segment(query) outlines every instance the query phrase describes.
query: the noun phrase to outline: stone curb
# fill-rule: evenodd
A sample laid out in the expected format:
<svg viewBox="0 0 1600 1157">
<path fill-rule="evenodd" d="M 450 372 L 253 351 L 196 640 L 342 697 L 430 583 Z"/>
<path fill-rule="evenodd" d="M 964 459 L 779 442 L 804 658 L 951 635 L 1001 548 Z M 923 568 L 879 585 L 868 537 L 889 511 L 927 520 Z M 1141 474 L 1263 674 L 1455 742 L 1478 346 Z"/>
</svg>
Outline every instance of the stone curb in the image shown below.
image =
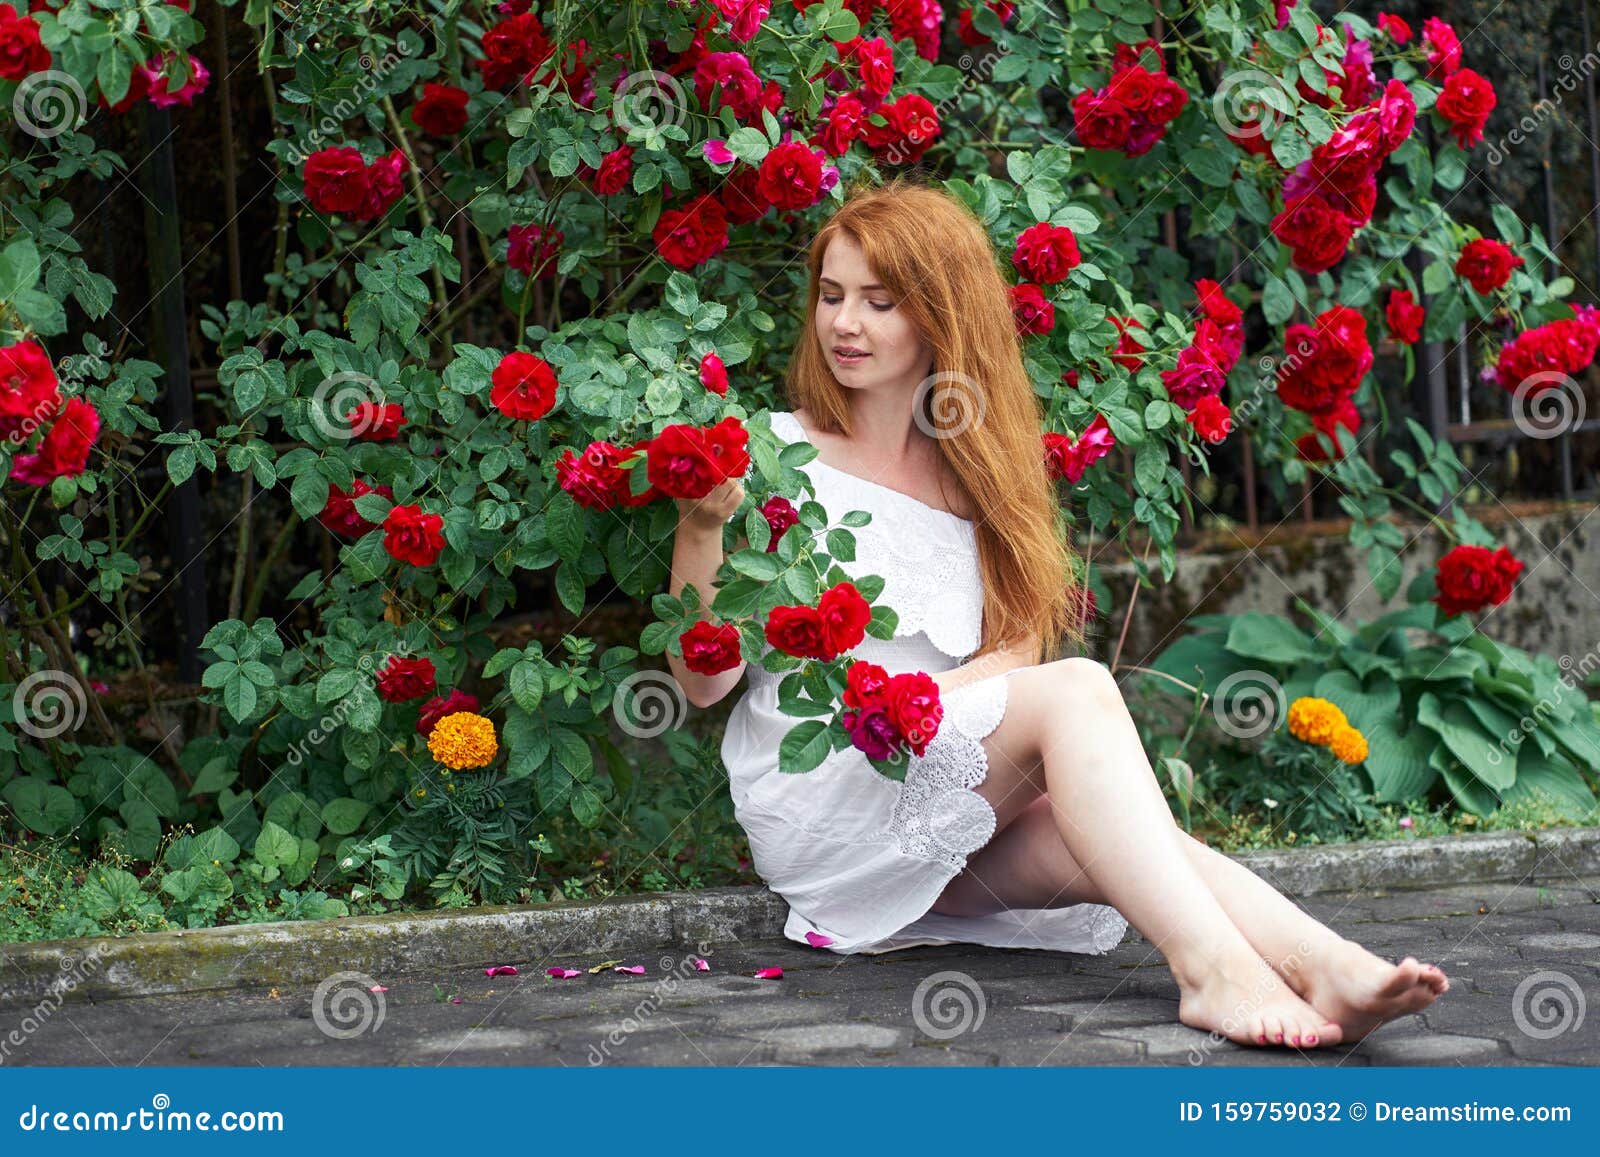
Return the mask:
<svg viewBox="0 0 1600 1157">
<path fill-rule="evenodd" d="M 668 949 L 707 951 L 720 942 L 782 938 L 789 906 L 763 885 L 748 885 L 604 900 L 196 929 L 118 938 L 83 938 L 0 946 L 0 1008 L 52 1007 L 66 1001 L 101 1000 L 253 987 L 314 985 L 341 971 L 377 977 L 434 969 L 474 968 L 510 962 L 572 960 L 588 955 Z M 1600 875 L 1600 827 L 1527 833 L 1492 833 L 1246 853 L 1235 858 L 1289 894 L 1303 896 L 1336 891 L 1409 889 L 1494 881 Z"/>
</svg>

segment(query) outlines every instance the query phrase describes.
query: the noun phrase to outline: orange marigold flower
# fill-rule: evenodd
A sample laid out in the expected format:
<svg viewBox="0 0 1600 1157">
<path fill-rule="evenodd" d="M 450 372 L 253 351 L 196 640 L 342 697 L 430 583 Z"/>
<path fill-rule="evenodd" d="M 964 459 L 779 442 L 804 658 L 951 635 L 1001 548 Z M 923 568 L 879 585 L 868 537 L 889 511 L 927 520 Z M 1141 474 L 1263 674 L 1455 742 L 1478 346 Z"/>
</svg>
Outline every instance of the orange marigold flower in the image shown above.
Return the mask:
<svg viewBox="0 0 1600 1157">
<path fill-rule="evenodd" d="M 1333 754 L 1344 763 L 1353 765 L 1363 762 L 1369 755 L 1369 745 L 1363 734 L 1354 727 L 1346 727 L 1336 732 L 1329 746 Z"/>
<path fill-rule="evenodd" d="M 1328 746 L 1341 729 L 1349 728 L 1348 720 L 1340 708 L 1328 700 L 1314 697 L 1300 697 L 1290 707 L 1288 717 L 1288 729 L 1296 739 L 1319 746 Z"/>
<path fill-rule="evenodd" d="M 454 771 L 484 767 L 493 760 L 499 749 L 493 724 L 490 720 L 474 712 L 455 712 L 441 718 L 429 734 L 427 744 L 430 752 L 438 762 Z"/>
</svg>

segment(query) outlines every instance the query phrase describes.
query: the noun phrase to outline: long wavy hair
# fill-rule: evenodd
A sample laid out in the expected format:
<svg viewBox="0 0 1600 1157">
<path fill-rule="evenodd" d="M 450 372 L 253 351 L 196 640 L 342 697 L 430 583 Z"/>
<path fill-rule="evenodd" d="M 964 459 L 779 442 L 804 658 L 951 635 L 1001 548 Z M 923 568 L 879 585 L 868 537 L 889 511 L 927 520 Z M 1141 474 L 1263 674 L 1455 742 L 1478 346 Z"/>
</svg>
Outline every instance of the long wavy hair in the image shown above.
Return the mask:
<svg viewBox="0 0 1600 1157">
<path fill-rule="evenodd" d="M 786 386 L 792 408 L 805 410 L 817 428 L 852 436 L 848 395 L 830 371 L 814 326 L 822 263 L 829 242 L 843 233 L 861 247 L 872 269 L 932 348 L 931 387 L 918 392 L 922 428 L 933 435 L 947 465 L 978 513 L 975 526 L 984 590 L 982 641 L 972 659 L 1020 646 L 1030 634 L 1039 637 L 1045 661 L 1061 656 L 1063 639 L 1082 645 L 1082 598 L 1060 506 L 1042 454 L 1043 411 L 1024 366 L 1008 286 L 987 233 L 975 215 L 949 193 L 902 176 L 884 185 L 858 184 L 813 239 L 808 252 L 809 275 L 802 333 L 788 367 Z"/>
</svg>

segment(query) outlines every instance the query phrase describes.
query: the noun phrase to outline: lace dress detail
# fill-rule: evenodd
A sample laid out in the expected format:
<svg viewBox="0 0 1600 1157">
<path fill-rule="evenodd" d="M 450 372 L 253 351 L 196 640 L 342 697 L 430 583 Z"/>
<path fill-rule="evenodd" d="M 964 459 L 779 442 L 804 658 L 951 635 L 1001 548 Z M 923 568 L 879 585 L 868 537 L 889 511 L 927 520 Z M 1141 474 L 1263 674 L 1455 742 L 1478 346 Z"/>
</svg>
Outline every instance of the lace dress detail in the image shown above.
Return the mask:
<svg viewBox="0 0 1600 1157">
<path fill-rule="evenodd" d="M 785 935 L 804 943 L 807 931 L 830 936 L 834 952 L 879 952 L 920 944 L 959 942 L 1102 953 L 1119 942 L 1127 924 L 1114 908 L 1082 903 L 1059 909 L 1011 910 L 984 917 L 950 917 L 929 911 L 944 887 L 996 833 L 996 812 L 976 790 L 989 775 L 985 740 L 1004 719 L 1011 671 L 964 685 L 943 695 L 944 719 L 922 756 L 909 756 L 902 783 L 883 776 L 853 747 L 834 752 L 810 773 L 790 774 L 777 770 L 777 745 L 798 720 L 777 710 L 778 676 L 751 662 L 747 668 L 749 687 L 733 709 L 722 744 L 736 816 L 747 833 L 756 872 L 791 905 Z M 855 508 L 872 513 L 872 522 L 856 531 L 857 551 L 851 574 L 878 574 L 886 581 L 881 600 L 899 613 L 896 634 L 886 641 L 869 636 L 851 653 L 895 673 L 949 671 L 980 646 L 983 594 L 975 530 L 970 522 L 894 490 L 813 460 L 801 468 L 832 520 Z M 771 427 L 784 441 L 806 441 L 804 430 L 790 412 L 775 412 Z"/>
</svg>

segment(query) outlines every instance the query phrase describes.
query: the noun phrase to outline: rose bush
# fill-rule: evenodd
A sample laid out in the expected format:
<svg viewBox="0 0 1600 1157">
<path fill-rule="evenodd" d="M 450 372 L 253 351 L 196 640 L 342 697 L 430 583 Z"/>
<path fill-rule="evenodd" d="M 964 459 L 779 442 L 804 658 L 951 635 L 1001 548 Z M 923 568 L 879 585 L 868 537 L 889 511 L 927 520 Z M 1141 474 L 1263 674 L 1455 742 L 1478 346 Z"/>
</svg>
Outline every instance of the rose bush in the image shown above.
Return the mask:
<svg viewBox="0 0 1600 1157">
<path fill-rule="evenodd" d="M 441 0 L 428 8 L 334 0 L 284 11 L 252 1 L 235 8 L 253 35 L 274 133 L 254 161 L 273 166 L 279 229 L 263 298 L 200 307 L 218 371 L 205 428 L 160 431 L 148 408 L 159 366 L 110 358 L 66 389 L 51 361 L 71 331 L 98 352 L 112 287 L 76 257 L 58 187 L 120 164 L 75 125 L 50 136 L 8 129 L 8 231 L 0 243 L 0 463 L 10 479 L 2 531 L 18 562 L 0 590 L 29 627 L 2 638 L 9 684 L 41 665 L 89 678 L 49 594 L 27 577 L 38 558 L 82 568 L 88 597 L 121 605 L 141 566 L 129 550 L 162 497 L 131 513 L 116 462 L 158 443 L 171 486 L 247 479 L 263 496 L 239 515 L 272 537 L 238 536 L 254 577 L 241 611 L 210 630 L 204 694 L 217 725 L 150 765 L 148 791 L 68 774 L 70 759 L 131 762 L 110 719 L 98 744 L 4 731 L 5 800 L 37 832 L 95 831 L 150 856 L 162 823 L 197 820 L 244 844 L 283 844 L 287 880 L 337 874 L 365 839 L 390 837 L 399 879 L 444 898 L 507 898 L 530 869 L 542 815 L 606 825 L 639 783 L 618 738 L 667 648 L 707 672 L 768 655 L 794 728 L 781 746 L 784 767 L 803 771 L 852 741 L 890 752 L 879 718 L 919 743 L 918 687 L 850 693 L 851 646 L 896 629 L 878 577 L 852 573 L 861 512 L 826 511 L 802 486 L 810 446 L 779 447 L 765 421 L 797 334 L 798 247 L 853 181 L 922 165 L 976 212 L 1019 277 L 1014 302 L 1025 361 L 1047 415 L 1040 443 L 1075 531 L 1127 544 L 1145 582 L 1172 577 L 1181 515 L 1195 508 L 1213 448 L 1244 437 L 1276 489 L 1327 474 L 1385 598 L 1396 593 L 1404 534 L 1389 518 L 1394 501 L 1422 510 L 1457 488 L 1462 468 L 1448 445 L 1395 421 L 1399 390 L 1371 375 L 1376 335 L 1451 337 L 1468 317 L 1514 323 L 1499 375 L 1549 365 L 1576 373 L 1594 357 L 1595 313 L 1567 306 L 1545 239 L 1497 208 L 1491 240 L 1447 212 L 1493 97 L 1447 25 L 1432 19 L 1419 39 L 1348 13 L 1329 28 L 1307 6 L 1226 0 L 1162 17 L 1148 0 L 1094 0 L 1063 20 L 1046 5 L 893 0 L 619 5 Z M 0 105 L 49 65 L 104 110 L 207 100 L 201 23 L 182 6 L 65 0 L 0 24 Z M 717 590 L 663 594 L 676 506 L 733 476 L 748 488 Z M 560 646 L 494 647 L 490 627 L 546 592 L 571 620 Z M 657 616 L 633 647 L 597 648 L 581 626 L 601 596 L 649 602 Z M 1467 547 L 1497 545 L 1459 506 L 1446 530 Z M 1381 470 L 1349 449 L 1362 430 L 1389 436 Z M 1163 226 L 1181 208 L 1190 225 L 1181 240 Z"/>
</svg>

